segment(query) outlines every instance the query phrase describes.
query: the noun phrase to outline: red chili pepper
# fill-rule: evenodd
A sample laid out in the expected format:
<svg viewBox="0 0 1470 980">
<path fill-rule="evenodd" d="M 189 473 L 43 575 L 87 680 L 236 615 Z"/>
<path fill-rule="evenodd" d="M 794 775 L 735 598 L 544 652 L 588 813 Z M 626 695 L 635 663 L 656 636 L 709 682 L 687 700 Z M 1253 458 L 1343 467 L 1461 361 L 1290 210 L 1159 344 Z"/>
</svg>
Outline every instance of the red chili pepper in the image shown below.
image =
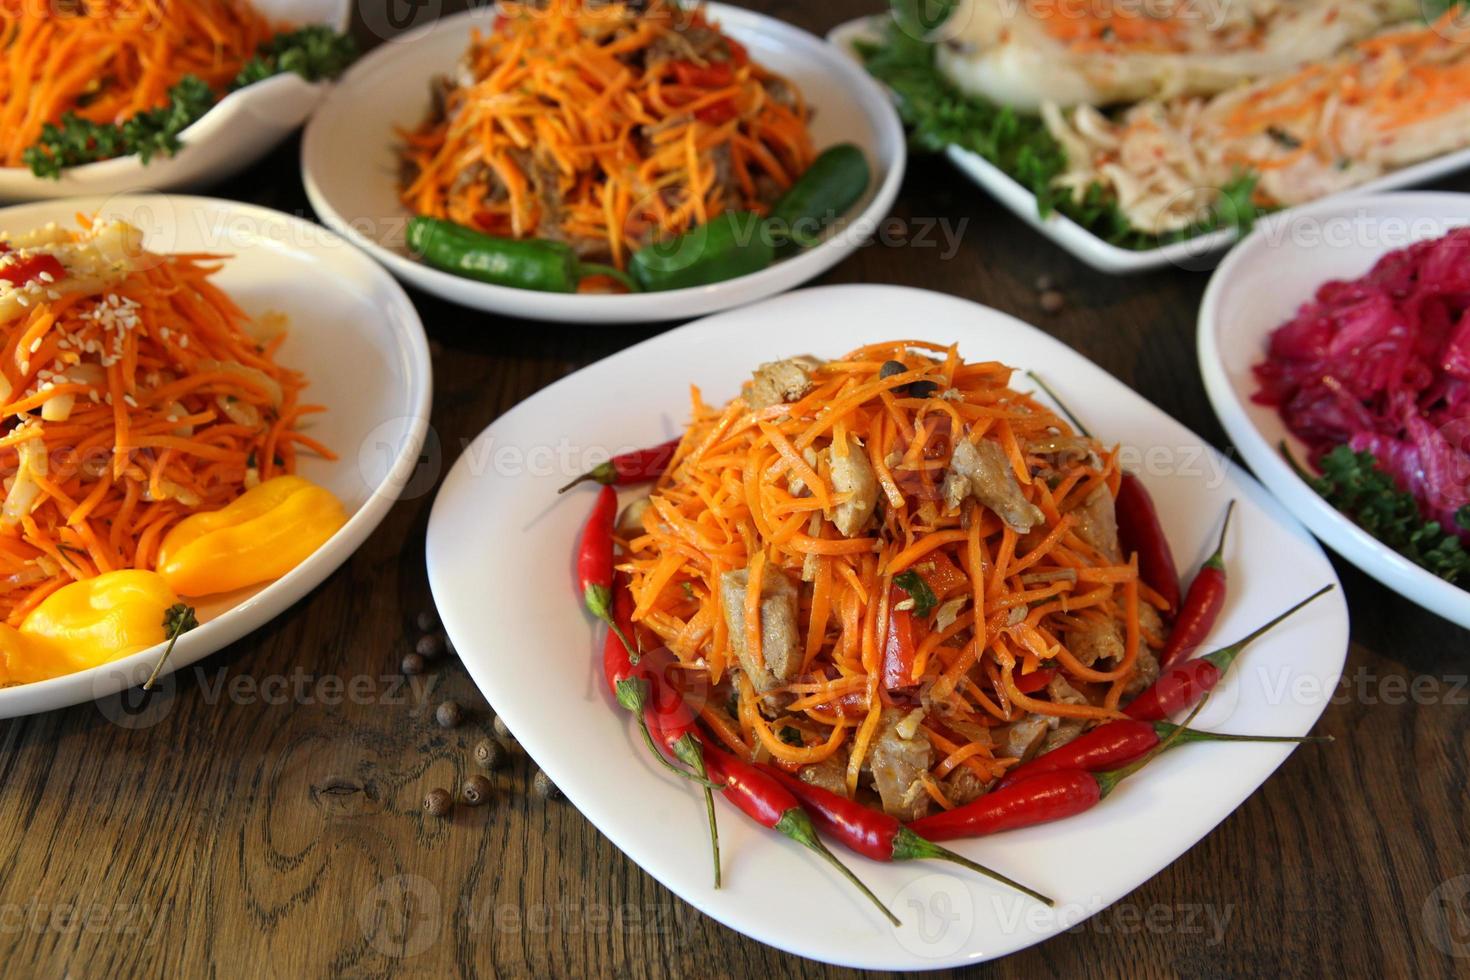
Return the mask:
<svg viewBox="0 0 1470 980">
<path fill-rule="evenodd" d="M 711 778 L 724 785 L 724 795 L 734 805 L 763 826 L 777 831 L 820 855 L 866 896 L 897 927 L 900 922 L 857 876 L 830 852 L 821 841 L 810 818 L 798 799 L 770 774 L 717 748 L 707 745 L 704 750 Z"/>
<path fill-rule="evenodd" d="M 884 689 L 891 691 L 916 686 L 912 674 L 917 648 L 922 636 L 928 632 L 927 627 L 910 610 L 897 608 L 895 604 L 908 597 L 908 593 L 897 587 L 892 587 L 890 594 L 890 609 L 883 649 L 882 678 Z"/>
<path fill-rule="evenodd" d="M 653 447 L 620 454 L 580 475 L 557 492 L 562 493 L 583 482 L 592 481 L 606 485 L 624 485 L 655 480 L 663 474 L 678 447 L 680 440 L 675 439 Z"/>
<path fill-rule="evenodd" d="M 1089 810 L 1113 791 L 1122 780 L 1138 771 L 1180 736 L 1177 732 L 1146 755 L 1124 767 L 1103 772 L 1089 772 L 1075 769 L 1046 772 L 1002 789 L 997 789 L 963 806 L 925 817 L 910 824 L 910 829 L 931 841 L 942 841 L 990 834 L 1060 820 Z M 1186 721 L 1186 726 L 1198 712 L 1198 706 Z"/>
<path fill-rule="evenodd" d="M 1055 906 L 1053 900 L 1024 885 L 925 839 L 888 814 L 870 808 L 824 788 L 806 783 L 773 767 L 764 769 L 799 799 L 818 830 L 859 854 L 883 862 L 917 859 L 939 859 L 953 862 L 1018 890 L 1050 906 Z"/>
<path fill-rule="evenodd" d="M 603 665 L 605 680 L 618 703 L 635 716 L 646 744 L 662 765 L 684 778 L 691 775 L 669 762 L 654 740 L 650 727 L 659 734 L 661 744 L 694 769 L 694 780 L 703 784 L 713 856 L 715 889 L 721 886 L 721 867 L 717 826 L 714 813 L 711 789 L 697 736 L 669 736 L 677 720 L 687 719 L 687 731 L 693 731 L 695 718 L 681 695 L 666 682 L 673 658 L 666 649 L 660 648 L 641 658 L 636 665 L 632 661 L 629 648 L 619 637 L 633 633 L 631 616 L 634 605 L 630 590 L 624 585 L 616 589 L 613 605 L 618 628 L 609 630 L 604 639 Z"/>
<path fill-rule="evenodd" d="M 1170 546 L 1161 526 L 1153 500 L 1140 480 L 1132 474 L 1125 471 L 1122 476 L 1115 504 L 1119 540 L 1125 553 L 1137 553 L 1140 579 L 1166 601 L 1170 614 L 1180 608 L 1180 588 L 1177 568 Z"/>
<path fill-rule="evenodd" d="M 714 89 L 726 87 L 734 81 L 734 65 L 727 61 L 712 61 L 702 66 L 691 61 L 675 61 L 671 66 L 678 84 L 684 86 Z"/>
<path fill-rule="evenodd" d="M 1160 659 L 1161 668 L 1167 669 L 1189 658 L 1198 648 L 1212 629 L 1224 605 L 1226 594 L 1226 571 L 1223 558 L 1223 551 L 1235 503 L 1232 499 L 1227 509 L 1216 550 L 1205 562 L 1191 583 Z"/>
<path fill-rule="evenodd" d="M 18 286 L 27 284 L 40 279 L 43 273 L 50 276 L 52 281 L 59 281 L 66 276 L 65 268 L 59 260 L 50 254 L 39 253 L 21 259 L 8 265 L 0 266 L 0 280 L 4 280 Z"/>
<path fill-rule="evenodd" d="M 1171 614 L 1179 609 L 1181 595 L 1177 568 L 1170 546 L 1159 521 L 1153 500 L 1139 478 L 1124 470 L 1115 502 L 1115 514 L 1120 544 L 1125 554 L 1137 552 L 1140 579 L 1164 599 Z M 1027 375 L 1052 399 L 1080 434 L 1090 438 L 1090 433 L 1043 379 L 1032 371 Z"/>
<path fill-rule="evenodd" d="M 1137 696 L 1124 710 L 1128 716 L 1145 721 L 1161 720 L 1196 703 L 1217 685 L 1222 675 L 1246 646 L 1300 609 L 1332 589 L 1333 585 L 1327 585 L 1235 643 L 1198 658 L 1180 663 L 1162 673 L 1152 685 Z"/>
<path fill-rule="evenodd" d="M 739 113 L 738 108 L 732 98 L 722 99 L 695 111 L 695 118 L 709 125 L 716 126 L 721 125 L 735 118 Z"/>
<path fill-rule="evenodd" d="M 583 603 L 592 614 L 607 624 L 631 653 L 630 658 L 633 663 L 637 663 L 638 655 L 628 636 L 612 614 L 613 555 L 614 546 L 613 529 L 618 503 L 616 492 L 609 486 L 603 486 L 584 527 L 577 554 L 578 586 Z"/>
<path fill-rule="evenodd" d="M 1053 750 L 1008 771 L 994 788 L 999 790 L 1045 773 L 1067 770 L 1104 771 L 1125 765 L 1146 754 L 1177 733 L 1172 745 L 1193 742 L 1283 742 L 1294 743 L 1331 741 L 1331 736 L 1313 737 L 1237 735 L 1185 729 L 1165 721 L 1148 722 L 1135 719 L 1124 719 L 1105 723 Z"/>
</svg>

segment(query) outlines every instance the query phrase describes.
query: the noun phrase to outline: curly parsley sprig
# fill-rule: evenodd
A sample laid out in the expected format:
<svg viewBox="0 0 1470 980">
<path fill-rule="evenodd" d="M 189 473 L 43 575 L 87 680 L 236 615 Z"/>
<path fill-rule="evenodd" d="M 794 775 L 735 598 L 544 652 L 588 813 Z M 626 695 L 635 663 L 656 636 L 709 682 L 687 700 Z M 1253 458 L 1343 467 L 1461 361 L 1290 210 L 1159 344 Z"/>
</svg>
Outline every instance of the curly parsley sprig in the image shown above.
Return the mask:
<svg viewBox="0 0 1470 980">
<path fill-rule="evenodd" d="M 217 104 L 214 92 L 200 78 L 188 74 L 168 90 L 166 105 L 137 114 L 120 124 L 91 122 L 68 111 L 58 123 L 46 123 L 37 144 L 26 149 L 22 160 L 38 177 L 58 179 L 66 168 L 136 153 L 145 165 L 155 156 L 171 156 L 181 148 L 181 133 Z M 230 92 L 281 73 L 294 72 L 313 82 L 338 76 L 358 55 L 354 39 L 319 24 L 277 35 L 262 44 L 229 86 Z"/>
<path fill-rule="evenodd" d="M 1337 446 L 1318 460 L 1321 476 L 1313 477 L 1300 466 L 1283 443 L 1279 449 L 1298 475 L 1329 503 L 1374 537 L 1415 563 L 1451 583 L 1470 582 L 1470 554 L 1456 533 L 1443 528 L 1438 521 L 1425 519 L 1412 495 L 1401 490 L 1391 475 L 1379 468 L 1376 457 L 1371 452 L 1356 452 L 1346 445 Z M 1455 520 L 1461 529 L 1470 530 L 1470 504 L 1457 510 Z"/>
</svg>

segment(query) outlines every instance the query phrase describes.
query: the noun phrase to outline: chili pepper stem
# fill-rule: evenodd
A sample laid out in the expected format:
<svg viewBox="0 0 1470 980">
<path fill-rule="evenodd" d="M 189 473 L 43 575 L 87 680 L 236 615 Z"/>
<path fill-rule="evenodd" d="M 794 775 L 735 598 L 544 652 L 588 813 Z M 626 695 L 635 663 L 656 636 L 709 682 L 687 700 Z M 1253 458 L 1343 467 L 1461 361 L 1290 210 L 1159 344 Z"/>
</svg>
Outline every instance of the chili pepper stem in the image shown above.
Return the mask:
<svg viewBox="0 0 1470 980">
<path fill-rule="evenodd" d="M 613 485 L 616 480 L 616 469 L 611 462 L 605 462 L 578 476 L 558 490 L 559 494 L 564 493 L 584 482 L 592 481 L 603 485 Z"/>
<path fill-rule="evenodd" d="M 1244 742 L 1305 744 L 1310 743 L 1326 743 L 1335 741 L 1332 735 L 1312 736 L 1282 736 L 1238 734 L 1207 732 L 1175 725 L 1165 721 L 1151 723 L 1161 739 L 1173 738 L 1177 733 L 1177 745 L 1193 742 Z"/>
<path fill-rule="evenodd" d="M 1027 370 L 1027 376 L 1040 387 L 1045 394 L 1052 399 L 1077 432 L 1084 437 L 1091 438 L 1091 434 L 1047 383 L 1035 372 Z"/>
<path fill-rule="evenodd" d="M 165 627 L 169 629 L 168 643 L 143 686 L 143 691 L 151 691 L 154 683 L 174 648 L 179 637 L 198 625 L 197 617 L 194 609 L 181 603 L 170 608 L 165 615 Z"/>
<path fill-rule="evenodd" d="M 686 733 L 673 743 L 672 747 L 676 756 L 691 767 L 697 775 L 708 780 L 708 775 L 700 745 L 692 734 Z M 712 848 L 714 876 L 714 888 L 719 889 L 722 883 L 722 876 L 718 830 L 711 786 L 707 785 L 703 787 Z"/>
<path fill-rule="evenodd" d="M 1196 705 L 1178 728 L 1145 755 L 1134 762 L 1117 770 L 1093 774 L 1099 785 L 1101 797 L 1106 797 L 1125 779 L 1139 771 L 1157 756 L 1172 747 L 1189 725 L 1211 699 L 1207 693 Z"/>
<path fill-rule="evenodd" d="M 903 924 L 852 871 L 827 849 L 818 836 L 809 816 L 799 807 L 793 807 L 782 814 L 774 829 L 818 854 L 829 863 L 875 905 L 896 928 Z"/>
<path fill-rule="evenodd" d="M 1227 507 L 1216 549 L 1205 562 L 1203 566 L 1223 571 L 1224 569 L 1223 553 L 1236 502 L 1233 498 Z"/>
<path fill-rule="evenodd" d="M 1223 673 L 1233 661 L 1247 646 L 1298 611 L 1318 598 L 1333 590 L 1334 585 L 1328 584 L 1283 612 L 1271 620 L 1234 643 L 1205 655 L 1201 658 L 1213 664 Z"/>
<path fill-rule="evenodd" d="M 619 704 L 634 715 L 640 732 L 651 753 L 660 764 L 671 772 L 693 782 L 709 787 L 724 788 L 704 777 L 690 773 L 671 762 L 657 746 L 653 739 L 644 714 L 649 689 L 647 681 L 640 678 L 627 678 L 616 683 L 616 698 Z"/>
<path fill-rule="evenodd" d="M 897 860 L 920 859 L 936 859 L 952 862 L 1019 891 L 1051 907 L 1055 906 L 1054 900 L 1000 873 L 981 865 L 923 837 L 905 827 L 901 827 L 893 840 L 893 858 Z"/>
<path fill-rule="evenodd" d="M 629 655 L 629 662 L 636 666 L 641 656 L 641 649 L 632 643 L 612 613 L 612 596 L 611 589 L 605 586 L 589 583 L 584 593 L 584 602 L 589 611 L 611 629 L 622 643 Z"/>
</svg>

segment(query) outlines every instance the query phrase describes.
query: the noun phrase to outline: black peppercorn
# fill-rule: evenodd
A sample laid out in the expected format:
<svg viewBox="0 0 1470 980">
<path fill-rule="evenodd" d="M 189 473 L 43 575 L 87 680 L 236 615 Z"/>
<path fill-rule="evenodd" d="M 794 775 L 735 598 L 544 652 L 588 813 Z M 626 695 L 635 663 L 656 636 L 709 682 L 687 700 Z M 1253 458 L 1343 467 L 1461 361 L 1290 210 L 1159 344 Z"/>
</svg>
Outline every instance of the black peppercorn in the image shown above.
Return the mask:
<svg viewBox="0 0 1470 980">
<path fill-rule="evenodd" d="M 412 676 L 422 674 L 426 667 L 426 663 L 423 657 L 416 653 L 409 653 L 402 658 L 401 665 L 401 672 L 406 675 Z"/>
<path fill-rule="evenodd" d="M 418 613 L 415 621 L 416 625 L 420 632 L 427 633 L 434 631 L 439 626 L 439 621 L 437 616 L 433 610 L 425 610 Z"/>
<path fill-rule="evenodd" d="M 895 375 L 904 373 L 909 370 L 903 363 L 895 360 L 890 360 L 884 362 L 879 371 L 879 379 L 885 379 Z"/>
<path fill-rule="evenodd" d="M 538 768 L 533 778 L 533 790 L 537 796 L 547 800 L 558 800 L 562 798 L 561 792 L 544 771 Z"/>
<path fill-rule="evenodd" d="M 468 806 L 479 806 L 488 801 L 492 792 L 492 784 L 485 776 L 476 774 L 466 779 L 461 790 L 461 797 Z"/>
<path fill-rule="evenodd" d="M 463 709 L 456 701 L 448 700 L 438 706 L 435 713 L 436 720 L 441 727 L 451 729 L 459 726 L 463 720 Z"/>
<path fill-rule="evenodd" d="M 447 790 L 440 788 L 435 788 L 426 795 L 423 802 L 423 807 L 428 814 L 435 817 L 442 817 L 448 814 L 453 806 L 453 797 Z"/>
</svg>

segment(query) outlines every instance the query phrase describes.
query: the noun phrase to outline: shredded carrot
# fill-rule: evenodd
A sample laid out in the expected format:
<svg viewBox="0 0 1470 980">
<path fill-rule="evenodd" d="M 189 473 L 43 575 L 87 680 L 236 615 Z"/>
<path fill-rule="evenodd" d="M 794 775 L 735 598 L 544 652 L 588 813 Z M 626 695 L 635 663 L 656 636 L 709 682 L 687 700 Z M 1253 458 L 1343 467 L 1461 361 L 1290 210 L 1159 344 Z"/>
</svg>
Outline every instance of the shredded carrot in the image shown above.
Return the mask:
<svg viewBox="0 0 1470 980">
<path fill-rule="evenodd" d="M 0 311 L 11 311 L 0 324 L 3 387 L 14 393 L 4 411 L 12 427 L 0 447 L 0 472 L 8 487 L 0 513 L 0 618 L 14 626 L 42 597 L 73 580 L 120 568 L 154 569 L 160 542 L 170 528 L 192 513 L 219 509 L 238 497 L 262 472 L 295 472 L 296 444 L 329 456 L 325 448 L 295 429 L 301 416 L 319 407 L 299 405 L 303 376 L 275 363 L 271 345 L 250 335 L 255 325 L 210 279 L 222 265 L 219 256 L 152 254 L 139 247 L 137 231 L 121 223 L 84 221 L 79 232 L 45 229 L 7 239 L 0 266 L 17 266 L 49 255 L 65 273 L 0 287 Z"/>
<path fill-rule="evenodd" d="M 85 3 L 59 3 L 11 0 L 0 6 L 0 41 L 6 53 L 6 70 L 0 70 L 0 135 L 6 166 L 21 166 L 24 152 L 39 141 L 44 125 L 58 123 L 68 111 L 91 122 L 120 123 L 137 114 L 168 104 L 168 89 L 190 74 L 222 95 L 260 45 L 285 26 L 272 24 L 244 0 L 89 0 Z"/>
<path fill-rule="evenodd" d="M 811 369 L 808 388 L 782 404 L 753 408 L 753 388 L 724 405 L 709 405 L 697 392 L 677 459 L 655 488 L 639 534 L 629 540 L 625 563 L 637 601 L 634 621 L 659 637 L 689 670 L 707 670 L 711 683 L 733 682 L 737 718 L 711 708 L 702 716 L 718 738 L 738 751 L 794 769 L 820 762 L 841 766 L 848 795 L 858 796 L 881 748 L 900 719 L 925 705 L 915 736 L 930 748 L 922 799 L 945 807 L 960 776 L 988 783 L 1016 762 L 988 732 L 1029 715 L 1094 722 L 1116 717 L 1123 691 L 1158 638 L 1144 635 L 1138 605 L 1149 600 L 1133 562 L 1126 563 L 1083 511 L 1116 494 L 1119 454 L 1093 442 L 1085 453 L 1048 451 L 1044 445 L 1072 432 L 1066 422 L 1010 386 L 1010 370 L 994 363 L 964 364 L 951 347 L 904 341 L 870 345 Z M 1041 514 L 1029 527 L 1014 528 L 971 492 L 956 504 L 941 495 L 953 440 L 989 440 L 1001 450 L 987 481 L 1004 481 Z M 870 516 L 859 526 L 838 530 L 839 511 L 864 492 L 836 476 L 866 463 L 872 469 Z M 943 377 L 958 396 L 948 400 L 894 395 L 896 386 Z M 1095 629 L 1121 638 L 1115 653 L 1079 657 L 1080 643 Z M 933 592 L 936 604 L 918 613 L 908 575 L 918 576 Z M 913 625 L 911 661 L 890 662 L 902 653 L 894 623 Z M 1024 681 L 1045 666 L 1070 683 L 1035 688 Z M 791 594 L 789 636 L 766 621 Z M 730 593 L 728 575 L 744 570 L 744 593 Z M 909 369 L 882 379 L 878 372 L 892 359 Z M 740 659 L 730 650 L 730 630 L 743 640 Z M 757 679 L 770 672 L 780 682 L 773 688 Z"/>
<path fill-rule="evenodd" d="M 670 0 L 654 0 L 644 5 L 568 0 L 534 2 L 499 3 L 495 26 L 488 34 L 476 32 L 462 61 L 466 78 L 448 87 L 440 110 L 402 138 L 402 156 L 410 176 L 401 188 L 401 200 L 414 213 L 449 220 L 496 235 L 554 238 L 574 243 L 585 256 L 626 269 L 628 255 L 650 242 L 670 239 L 730 208 L 765 213 L 774 199 L 814 159 L 806 106 L 793 86 L 749 59 L 744 48 L 722 34 L 701 8 L 687 10 Z"/>
</svg>

